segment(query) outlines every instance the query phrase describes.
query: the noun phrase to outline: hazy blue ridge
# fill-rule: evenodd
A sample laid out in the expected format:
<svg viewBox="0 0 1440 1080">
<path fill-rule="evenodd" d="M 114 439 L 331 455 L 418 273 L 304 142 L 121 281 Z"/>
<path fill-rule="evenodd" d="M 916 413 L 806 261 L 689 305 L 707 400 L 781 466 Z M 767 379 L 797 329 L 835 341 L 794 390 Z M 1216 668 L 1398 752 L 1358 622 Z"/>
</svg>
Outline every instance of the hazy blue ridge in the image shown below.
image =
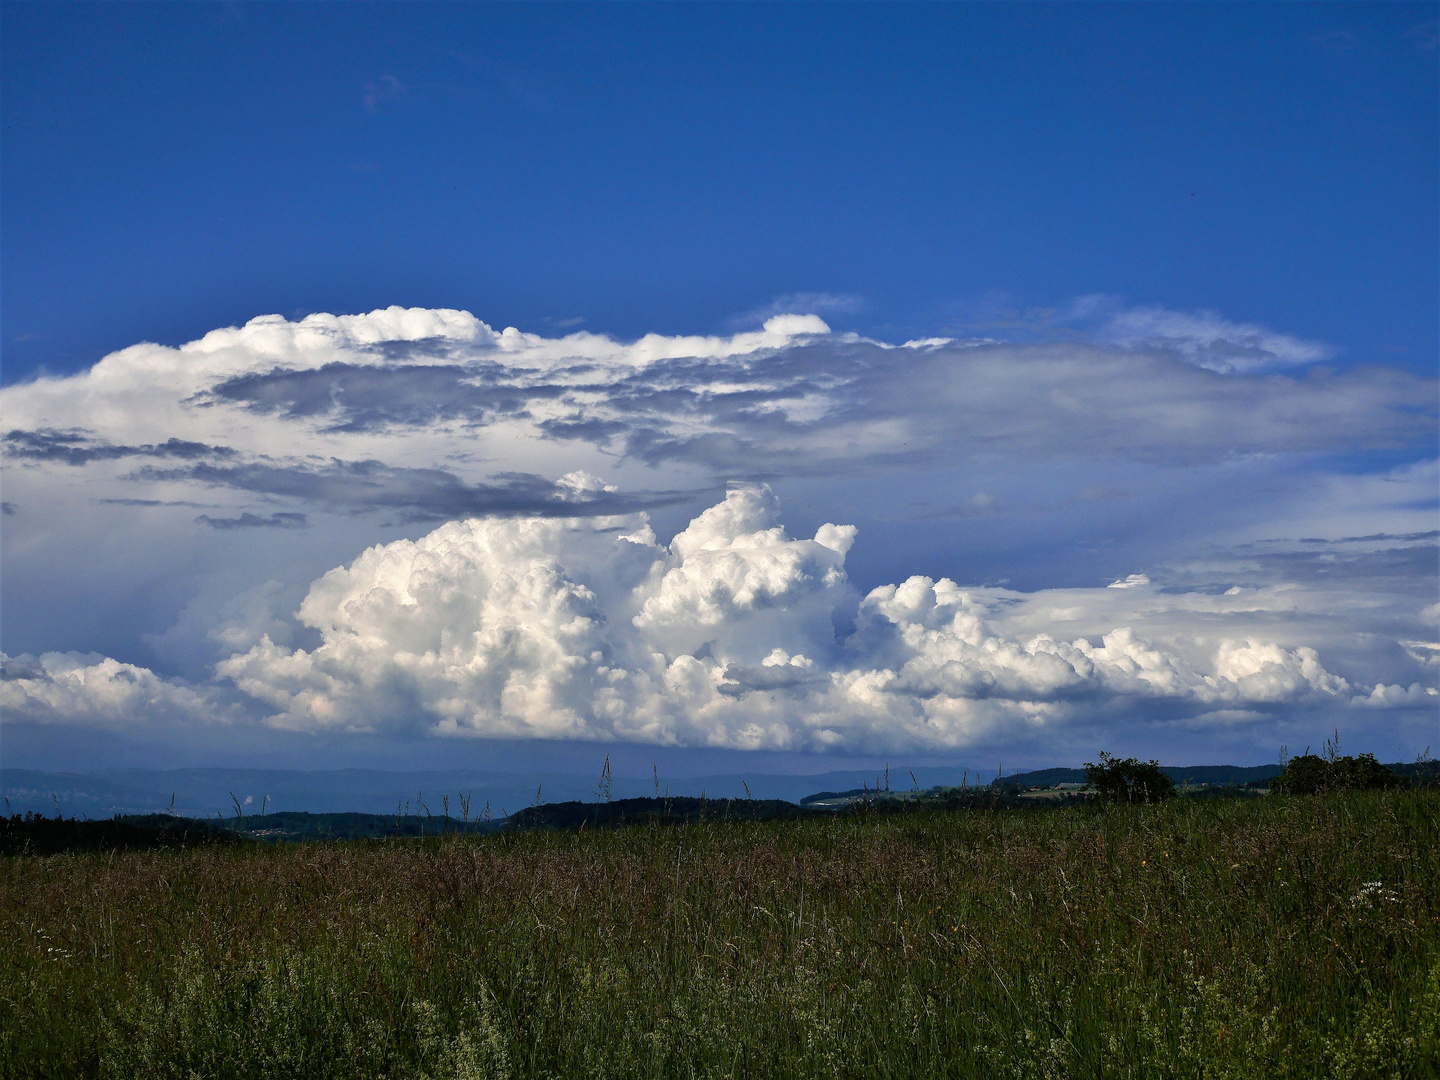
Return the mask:
<svg viewBox="0 0 1440 1080">
<path fill-rule="evenodd" d="M 590 801 L 599 798 L 597 774 L 495 772 L 472 770 L 394 772 L 365 769 L 326 770 L 192 769 L 162 770 L 120 769 L 67 773 L 0 768 L 0 794 L 9 800 L 8 812 L 62 813 L 67 816 L 97 817 L 171 810 L 186 817 L 233 816 L 232 793 L 246 815 L 268 811 L 359 812 L 394 816 L 398 812 L 444 814 L 444 799 L 449 798 L 451 816 L 461 816 L 459 801 L 462 794 L 471 800 L 473 813 L 482 811 L 488 801 L 494 817 L 540 802 Z M 669 778 L 614 776 L 610 793 L 613 799 L 653 796 L 778 799 L 794 802 L 819 790 L 873 787 L 884 782 L 883 770 L 849 770 L 810 775 L 724 774 Z M 926 767 L 910 770 L 891 769 L 891 786 L 901 789 L 956 785 L 966 778 L 974 784 L 981 775 L 976 769 Z"/>
<path fill-rule="evenodd" d="M 600 801 L 596 776 L 463 770 L 399 772 L 365 769 L 330 770 L 192 769 L 164 770 L 123 769 L 69 772 L 0 768 L 0 794 L 8 801 L 4 812 L 97 818 L 163 812 L 196 818 L 233 817 L 238 807 L 247 818 L 266 812 L 350 813 L 444 817 L 461 818 L 461 796 L 469 798 L 471 818 L 483 815 L 488 802 L 492 819 L 541 803 Z M 775 799 L 796 803 L 813 796 L 873 792 L 887 785 L 883 770 L 844 770 L 810 775 L 730 774 L 668 778 L 614 777 L 609 794 L 615 800 L 656 796 Z M 891 768 L 887 784 L 892 793 L 961 785 L 989 785 L 997 779 L 995 771 L 949 767 Z M 1208 765 L 1164 767 L 1179 786 L 1260 784 L 1281 772 L 1278 765 L 1252 766 Z M 1001 785 L 1044 788 L 1085 781 L 1084 768 L 1051 768 L 1004 775 Z M 1416 773 L 1416 766 L 1396 764 L 1389 767 L 1407 776 Z"/>
</svg>

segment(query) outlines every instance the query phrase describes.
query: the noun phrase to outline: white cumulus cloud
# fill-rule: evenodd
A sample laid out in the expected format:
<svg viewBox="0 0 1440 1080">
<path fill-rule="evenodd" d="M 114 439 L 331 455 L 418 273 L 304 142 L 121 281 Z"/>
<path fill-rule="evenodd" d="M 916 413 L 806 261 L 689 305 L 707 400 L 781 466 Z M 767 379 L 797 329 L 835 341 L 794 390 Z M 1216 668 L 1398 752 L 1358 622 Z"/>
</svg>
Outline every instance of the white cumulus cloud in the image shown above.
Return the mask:
<svg viewBox="0 0 1440 1080">
<path fill-rule="evenodd" d="M 796 748 L 954 748 L 1014 728 L 1079 722 L 1117 701 L 1154 701 L 1202 712 L 1222 707 L 1349 701 L 1350 684 L 1325 668 L 1316 650 L 1229 633 L 1210 620 L 1204 635 L 1167 633 L 1153 640 L 1122 624 L 1092 638 L 1026 634 L 1009 625 L 1016 598 L 919 576 L 857 596 L 843 568 L 854 530 L 828 523 L 810 540 L 786 533 L 773 492 L 761 485 L 739 485 L 661 548 L 641 515 L 576 519 L 524 518 L 456 521 L 420 538 L 372 548 L 313 583 L 297 617 L 323 639 L 314 650 L 278 646 L 268 638 L 220 663 L 216 673 L 271 708 L 269 723 L 302 730 L 383 730 L 515 737 L 613 739 L 705 746 Z M 1066 600 L 1083 605 L 1109 589 L 1070 590 Z"/>
<path fill-rule="evenodd" d="M 21 719 L 44 724 L 68 724 L 125 729 L 154 724 L 208 724 L 234 719 L 241 715 L 233 706 L 225 705 L 211 687 L 192 687 L 161 677 L 149 669 L 95 654 L 49 652 L 37 657 L 24 654 L 12 658 L 0 652 L 0 712 L 10 721 Z"/>
</svg>

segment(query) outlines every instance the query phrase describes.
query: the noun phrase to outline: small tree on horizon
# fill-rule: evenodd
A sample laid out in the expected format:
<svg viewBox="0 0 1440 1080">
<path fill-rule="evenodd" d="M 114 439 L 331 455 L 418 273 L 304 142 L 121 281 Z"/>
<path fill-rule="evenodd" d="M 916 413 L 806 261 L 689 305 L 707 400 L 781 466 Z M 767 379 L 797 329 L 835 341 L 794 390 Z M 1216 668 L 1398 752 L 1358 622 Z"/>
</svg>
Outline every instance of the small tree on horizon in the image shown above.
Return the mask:
<svg viewBox="0 0 1440 1080">
<path fill-rule="evenodd" d="M 1271 779 L 1269 787 L 1272 792 L 1295 795 L 1304 795 L 1343 790 L 1379 790 L 1408 786 L 1408 779 L 1379 763 L 1372 754 L 1340 757 L 1333 752 L 1324 756 L 1307 754 L 1289 759 L 1281 775 Z"/>
<path fill-rule="evenodd" d="M 1085 766 L 1087 783 L 1096 790 L 1099 800 L 1120 803 L 1157 803 L 1172 797 L 1176 791 L 1174 781 L 1161 770 L 1157 760 L 1142 762 L 1133 757 L 1120 759 L 1102 750 L 1099 764 L 1087 762 Z"/>
</svg>

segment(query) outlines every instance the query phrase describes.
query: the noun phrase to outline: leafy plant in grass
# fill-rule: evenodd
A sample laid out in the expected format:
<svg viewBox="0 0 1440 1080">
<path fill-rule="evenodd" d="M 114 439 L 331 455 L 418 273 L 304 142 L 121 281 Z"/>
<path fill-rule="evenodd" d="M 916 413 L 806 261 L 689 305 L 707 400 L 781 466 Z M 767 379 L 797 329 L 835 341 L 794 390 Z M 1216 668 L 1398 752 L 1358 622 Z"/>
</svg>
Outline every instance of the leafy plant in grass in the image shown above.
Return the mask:
<svg viewBox="0 0 1440 1080">
<path fill-rule="evenodd" d="M 1328 758 L 1310 753 L 1289 759 L 1283 773 L 1270 781 L 1271 792 L 1297 795 L 1314 794 L 1340 790 L 1380 790 L 1407 786 L 1407 779 L 1379 763 L 1372 754 Z"/>
<path fill-rule="evenodd" d="M 1158 803 L 1170 798 L 1176 793 L 1173 780 L 1162 772 L 1156 760 L 1142 762 L 1134 758 L 1117 758 L 1102 750 L 1099 764 L 1086 762 L 1087 783 L 1096 790 L 1100 800 L 1119 803 Z"/>
</svg>

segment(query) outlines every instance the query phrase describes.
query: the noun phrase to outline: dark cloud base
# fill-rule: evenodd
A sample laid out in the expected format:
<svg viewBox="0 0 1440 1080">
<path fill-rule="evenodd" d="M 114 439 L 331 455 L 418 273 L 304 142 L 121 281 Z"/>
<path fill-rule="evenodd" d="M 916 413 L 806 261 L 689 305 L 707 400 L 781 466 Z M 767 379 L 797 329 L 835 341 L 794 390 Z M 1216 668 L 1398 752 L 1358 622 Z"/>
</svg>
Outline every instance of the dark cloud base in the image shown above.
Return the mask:
<svg viewBox="0 0 1440 1080">
<path fill-rule="evenodd" d="M 263 517 L 247 512 L 233 518 L 218 518 L 207 515 L 201 515 L 195 518 L 196 522 L 218 530 L 227 530 L 265 528 L 300 529 L 308 527 L 308 521 L 305 513 L 279 512 Z"/>
<path fill-rule="evenodd" d="M 536 422 L 541 437 L 584 441 L 648 464 L 689 461 L 729 475 L 749 475 L 784 453 L 789 470 L 807 473 L 930 461 L 958 453 L 1085 454 L 1170 464 L 1197 464 L 1252 454 L 1350 452 L 1362 449 L 1430 449 L 1436 438 L 1435 382 L 1392 369 L 1252 375 L 1212 372 L 1165 353 L 1088 345 L 957 344 L 903 349 L 831 338 L 805 341 L 740 357 L 677 359 L 617 372 L 586 361 L 545 371 L 506 366 L 487 355 L 455 363 L 453 343 L 442 350 L 452 363 L 329 364 L 308 370 L 280 368 L 225 380 L 194 400 L 203 404 L 231 403 L 330 432 L 372 432 L 458 422 L 476 426 L 531 418 L 539 406 L 565 405 L 568 413 Z M 56 456 L 147 451 L 163 448 L 77 448 L 51 440 L 28 451 Z M 906 433 L 894 446 L 872 446 L 865 431 L 900 424 Z M 419 343 L 403 343 L 410 354 L 424 353 Z"/>
<path fill-rule="evenodd" d="M 59 431 L 51 429 L 38 429 L 33 431 L 11 430 L 3 438 L 6 455 L 22 460 L 54 462 L 75 466 L 82 466 L 98 461 L 107 461 L 133 457 L 173 458 L 191 460 L 207 457 L 231 458 L 237 454 L 232 448 L 171 438 L 162 443 L 141 445 L 114 444 L 92 439 L 83 431 Z"/>
<path fill-rule="evenodd" d="M 618 515 L 692 500 L 695 493 L 670 491 L 627 493 L 577 490 L 529 473 L 501 473 L 497 483 L 469 485 L 445 470 L 393 467 L 378 461 L 353 462 L 334 460 L 320 467 L 256 464 L 225 466 L 202 463 L 182 468 L 141 467 L 133 475 L 135 479 L 150 481 L 189 481 L 257 494 L 293 498 L 312 505 L 343 512 L 389 511 L 412 523 L 481 516 L 511 516 L 572 517 Z"/>
<path fill-rule="evenodd" d="M 462 367 L 416 364 L 376 367 L 333 362 L 316 369 L 296 370 L 277 368 L 268 373 L 244 375 L 218 384 L 199 400 L 204 403 L 231 402 L 241 404 L 255 412 L 273 414 L 288 420 L 326 420 L 323 431 L 351 433 L 380 431 L 395 427 L 419 427 L 454 421 L 482 425 L 501 419 L 527 415 L 530 402 L 557 398 L 565 393 L 564 386 L 507 382 L 505 369 L 495 364 L 473 364 Z"/>
</svg>

